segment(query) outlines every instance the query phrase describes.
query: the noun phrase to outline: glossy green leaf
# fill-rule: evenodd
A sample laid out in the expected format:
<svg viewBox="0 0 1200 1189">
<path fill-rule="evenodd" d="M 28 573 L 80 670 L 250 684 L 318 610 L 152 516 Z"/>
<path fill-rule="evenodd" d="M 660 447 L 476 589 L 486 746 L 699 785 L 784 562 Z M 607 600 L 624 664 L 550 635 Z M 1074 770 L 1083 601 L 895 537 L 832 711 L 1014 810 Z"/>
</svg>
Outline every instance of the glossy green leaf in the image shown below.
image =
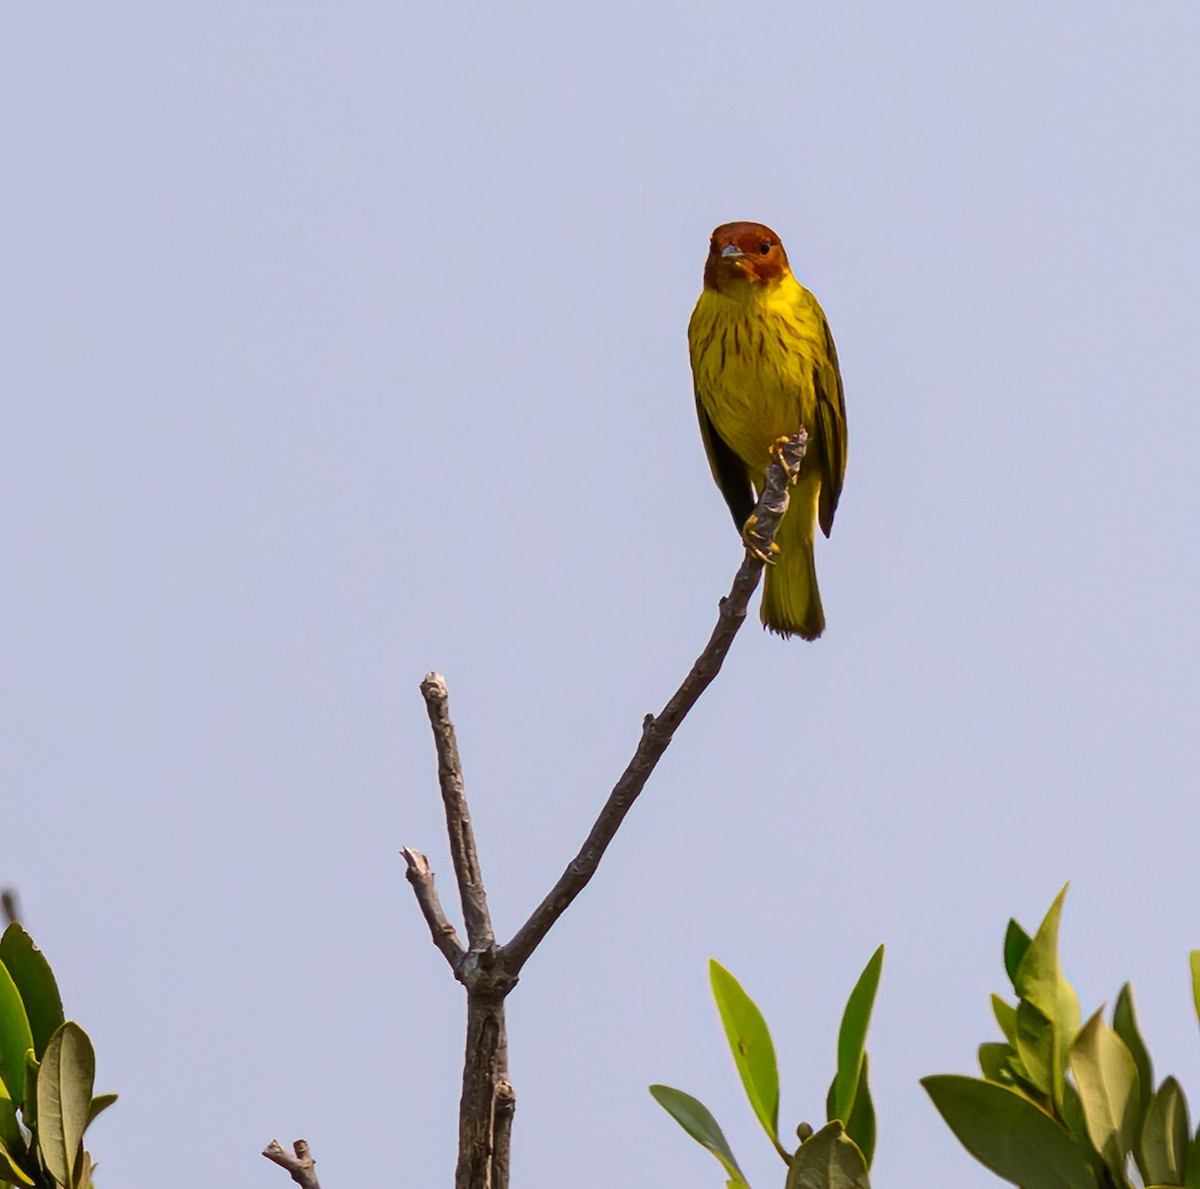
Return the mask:
<svg viewBox="0 0 1200 1189">
<path fill-rule="evenodd" d="M 11 1150 L 19 1150 L 24 1141 L 16 1109 L 11 1100 L 5 1097 L 0 1097 L 0 1140 Z"/>
<path fill-rule="evenodd" d="M 803 1143 L 792 1157 L 784 1189 L 869 1189 L 867 1162 L 856 1144 L 846 1136 L 840 1121 L 833 1120 Z"/>
<path fill-rule="evenodd" d="M 1184 1184 L 1187 1189 L 1200 1189 L 1200 1127 L 1188 1147 L 1187 1151 Z"/>
<path fill-rule="evenodd" d="M 864 1048 L 874 1001 L 881 973 L 885 947 L 881 945 L 873 954 L 856 983 L 848 999 L 839 1031 L 837 1076 L 833 1117 L 845 1122 L 853 1109 L 864 1058 Z"/>
<path fill-rule="evenodd" d="M 1009 920 L 1004 941 L 1004 963 L 1007 974 L 1015 989 L 1018 967 L 1032 940 L 1014 918 Z"/>
<path fill-rule="evenodd" d="M 720 1127 L 713 1116 L 701 1102 L 686 1093 L 664 1085 L 656 1084 L 649 1087 L 650 1094 L 680 1125 L 691 1137 L 718 1159 L 729 1176 L 733 1185 L 744 1186 L 746 1182 Z"/>
<path fill-rule="evenodd" d="M 1010 1004 L 998 995 L 992 994 L 991 999 L 994 1017 L 1004 1037 L 1008 1044 L 1015 1047 L 1016 1022 L 1016 1007 Z"/>
<path fill-rule="evenodd" d="M 974 1157 L 998 1175 L 1026 1189 L 1099 1189 L 1088 1159 L 1056 1121 L 1024 1097 L 1008 1087 L 956 1075 L 934 1075 L 921 1080 L 939 1112 L 958 1139 Z"/>
<path fill-rule="evenodd" d="M 1029 1073 L 1015 1048 L 1002 1042 L 980 1044 L 977 1055 L 984 1079 L 1012 1087 L 1037 1105 L 1049 1109 L 1050 1094 L 1038 1090 L 1031 1080 Z"/>
<path fill-rule="evenodd" d="M 0 940 L 0 960 L 7 969 L 23 1001 L 31 1032 L 35 1053 L 40 1061 L 51 1035 L 64 1021 L 61 998 L 49 963 L 21 926 L 14 922 L 8 926 Z"/>
<path fill-rule="evenodd" d="M 1068 889 L 1064 886 L 1019 962 L 1014 982 L 1019 997 L 1033 1006 L 1049 1021 L 1049 1048 L 1044 1052 L 1050 1075 L 1050 1090 L 1055 1107 L 1061 1112 L 1068 1052 L 1080 1025 L 1080 1008 L 1077 994 L 1062 974 L 1058 956 L 1058 936 L 1063 902 Z M 1022 1041 L 1022 1004 L 1017 1010 L 1018 1050 L 1035 1085 L 1042 1089 L 1041 1069 L 1034 1071 Z M 1027 1040 L 1045 1044 L 1047 1039 L 1031 1026 Z"/>
<path fill-rule="evenodd" d="M 786 1160 L 787 1156 L 778 1141 L 779 1085 L 775 1051 L 766 1023 L 761 1013 L 733 975 L 714 960 L 710 960 L 710 975 L 713 994 L 742 1083 L 753 1110 L 767 1134 Z"/>
<path fill-rule="evenodd" d="M 37 1109 L 36 1094 L 37 1080 L 40 1067 L 32 1048 L 26 1049 L 25 1060 L 25 1100 L 22 1106 L 22 1121 L 28 1128 L 35 1129 L 37 1124 Z"/>
<path fill-rule="evenodd" d="M 26 1052 L 34 1047 L 28 1019 L 18 988 L 4 965 L 0 962 L 0 1078 L 3 1082 L 9 1098 L 20 1108 L 24 1104 L 25 1086 Z"/>
<path fill-rule="evenodd" d="M 0 1098 L 0 1155 L 4 1156 L 0 1163 L 0 1177 L 16 1170 L 9 1178 L 10 1181 L 17 1180 L 23 1184 L 31 1184 L 32 1180 L 24 1173 L 24 1165 L 27 1164 L 28 1147 L 19 1122 L 15 1107 L 9 1098 Z"/>
<path fill-rule="evenodd" d="M 856 1144 L 862 1154 L 868 1170 L 872 1164 L 876 1143 L 876 1119 L 869 1081 L 869 1057 L 864 1051 L 860 1081 L 850 1116 L 845 1125 L 845 1132 L 848 1138 Z"/>
<path fill-rule="evenodd" d="M 1200 950 L 1190 952 L 1189 959 L 1192 981 L 1193 999 L 1195 1011 L 1200 1020 Z"/>
<path fill-rule="evenodd" d="M 1012 1084 L 1011 1062 L 1016 1053 L 1010 1045 L 999 1042 L 990 1042 L 979 1045 L 978 1058 L 982 1075 L 986 1080 L 1008 1085 Z"/>
<path fill-rule="evenodd" d="M 1067 1081 L 1062 1120 L 1071 1136 L 1084 1151 L 1091 1152 L 1092 1147 L 1084 1110 L 1078 1089 Z M 1043 1107 L 1048 1110 L 1048 1106 Z"/>
<path fill-rule="evenodd" d="M 1123 1042 L 1133 1058 L 1138 1072 L 1138 1085 L 1133 1123 L 1133 1133 L 1136 1138 L 1141 1135 L 1147 1111 L 1154 1096 L 1154 1077 L 1151 1059 L 1137 1024 L 1131 986 L 1127 982 L 1120 990 L 1113 1012 L 1112 1023 L 1113 1029 Z M 1148 1178 L 1140 1152 L 1140 1142 L 1135 1140 L 1134 1154 L 1143 1178 Z"/>
<path fill-rule="evenodd" d="M 1016 1014 L 1016 1045 L 1018 1054 L 1030 1082 L 1035 1089 L 1048 1098 L 1053 1098 L 1058 1057 L 1054 1025 L 1036 1006 L 1027 1000 L 1020 1000 Z M 1065 1068 L 1065 1052 L 1061 1061 Z"/>
<path fill-rule="evenodd" d="M 0 1175 L 7 1179 L 8 1183 L 27 1187 L 36 1185 L 34 1178 L 23 1169 L 21 1157 L 16 1150 L 10 1150 L 4 1143 L 0 1141 Z"/>
<path fill-rule="evenodd" d="M 92 1177 L 94 1167 L 90 1155 L 87 1151 L 81 1151 L 77 1174 L 77 1189 L 93 1189 L 94 1183 Z"/>
<path fill-rule="evenodd" d="M 92 1098 L 89 1108 L 86 1126 L 90 1126 L 97 1116 L 118 1100 L 118 1094 L 109 1092 Z"/>
<path fill-rule="evenodd" d="M 1178 1082 L 1172 1077 L 1167 1077 L 1153 1097 L 1141 1130 L 1139 1167 L 1147 1184 L 1183 1185 L 1187 1160 L 1190 1131 L 1186 1099 Z"/>
<path fill-rule="evenodd" d="M 1125 1044 L 1097 1012 L 1079 1033 L 1070 1053 L 1070 1069 L 1079 1092 L 1088 1133 L 1094 1147 L 1119 1182 L 1124 1175 L 1126 1156 L 1132 1151 L 1136 1138 L 1134 1128 L 1137 1098 L 1137 1069 L 1133 1058 Z"/>
<path fill-rule="evenodd" d="M 47 1046 L 37 1080 L 38 1138 L 43 1164 L 66 1189 L 77 1189 L 76 1166 L 91 1107 L 95 1067 L 94 1050 L 85 1032 L 75 1022 L 67 1021 L 55 1032 Z"/>
</svg>

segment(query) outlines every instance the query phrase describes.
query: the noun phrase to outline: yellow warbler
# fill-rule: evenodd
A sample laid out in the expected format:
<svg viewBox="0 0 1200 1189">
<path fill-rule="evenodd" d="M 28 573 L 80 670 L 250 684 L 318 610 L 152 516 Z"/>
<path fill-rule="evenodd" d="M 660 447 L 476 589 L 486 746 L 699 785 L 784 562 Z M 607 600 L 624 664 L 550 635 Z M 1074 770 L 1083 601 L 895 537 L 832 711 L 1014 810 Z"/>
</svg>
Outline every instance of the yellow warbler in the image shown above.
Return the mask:
<svg viewBox="0 0 1200 1189">
<path fill-rule="evenodd" d="M 704 288 L 689 322 L 688 335 L 699 423 L 712 473 L 748 545 L 753 548 L 752 513 L 777 441 L 804 428 L 808 434 L 807 450 L 776 538 L 777 553 L 767 570 L 761 610 L 763 625 L 782 636 L 818 637 L 826 626 L 814 566 L 813 544 L 816 521 L 828 537 L 842 486 L 846 460 L 847 438 L 843 390 L 834 343 L 824 314 L 815 297 L 795 279 L 778 235 L 761 223 L 739 222 L 722 225 L 714 231 L 704 272 Z"/>
</svg>

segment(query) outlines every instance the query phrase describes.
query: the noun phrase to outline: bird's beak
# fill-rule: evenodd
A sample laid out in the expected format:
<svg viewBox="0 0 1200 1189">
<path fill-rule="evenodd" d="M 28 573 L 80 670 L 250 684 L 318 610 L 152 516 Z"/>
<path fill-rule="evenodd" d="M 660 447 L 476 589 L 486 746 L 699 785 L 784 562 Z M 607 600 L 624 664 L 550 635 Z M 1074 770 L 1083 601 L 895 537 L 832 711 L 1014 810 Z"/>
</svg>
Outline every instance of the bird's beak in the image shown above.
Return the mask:
<svg viewBox="0 0 1200 1189">
<path fill-rule="evenodd" d="M 729 244 L 721 250 L 719 254 L 721 259 L 726 260 L 736 260 L 744 258 L 746 254 L 740 250 L 733 244 Z"/>
</svg>

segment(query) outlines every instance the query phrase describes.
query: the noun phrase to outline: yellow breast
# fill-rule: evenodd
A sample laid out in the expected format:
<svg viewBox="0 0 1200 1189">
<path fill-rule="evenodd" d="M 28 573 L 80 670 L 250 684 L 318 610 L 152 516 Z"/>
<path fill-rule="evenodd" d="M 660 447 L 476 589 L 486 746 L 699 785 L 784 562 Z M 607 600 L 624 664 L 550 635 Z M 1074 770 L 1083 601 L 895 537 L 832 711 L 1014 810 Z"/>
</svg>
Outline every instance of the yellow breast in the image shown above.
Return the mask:
<svg viewBox="0 0 1200 1189">
<path fill-rule="evenodd" d="M 816 413 L 815 369 L 824 361 L 827 351 L 823 317 L 815 299 L 788 271 L 778 283 L 769 287 L 747 284 L 732 293 L 705 288 L 695 308 L 688 328 L 690 351 L 698 398 L 717 432 L 747 464 L 754 479 L 760 479 L 769 460 L 768 447 L 781 436 L 795 434 L 801 425 L 812 427 Z"/>
</svg>

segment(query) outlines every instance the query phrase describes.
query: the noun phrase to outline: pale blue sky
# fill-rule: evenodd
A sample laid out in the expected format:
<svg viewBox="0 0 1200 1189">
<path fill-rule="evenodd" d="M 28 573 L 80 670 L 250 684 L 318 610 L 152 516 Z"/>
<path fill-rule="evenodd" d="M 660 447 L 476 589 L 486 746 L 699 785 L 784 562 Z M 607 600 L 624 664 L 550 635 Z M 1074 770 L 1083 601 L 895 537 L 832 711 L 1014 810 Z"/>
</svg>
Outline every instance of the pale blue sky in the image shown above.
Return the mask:
<svg viewBox="0 0 1200 1189">
<path fill-rule="evenodd" d="M 287 1184 L 257 1153 L 270 1137 L 311 1139 L 325 1186 L 451 1183 L 463 1004 L 414 907 L 397 850 L 412 844 L 449 872 L 419 680 L 430 667 L 447 673 L 497 925 L 508 936 L 572 855 L 638 735 L 702 645 L 741 551 L 697 439 L 684 337 L 712 225 L 743 217 L 771 223 L 828 312 L 841 353 L 850 423 L 849 471 L 833 537 L 817 554 L 830 629 L 811 647 L 745 630 L 589 889 L 531 963 L 510 1003 L 518 1187 L 720 1185 L 719 1169 L 650 1101 L 645 1085 L 662 1080 L 699 1094 L 716 1112 L 757 1189 L 782 1180 L 737 1086 L 705 985 L 709 955 L 728 965 L 764 1006 L 779 1045 L 788 1125 L 821 1112 L 841 1002 L 877 942 L 889 950 L 871 1044 L 880 1117 L 877 1185 L 993 1186 L 939 1122 L 915 1079 L 974 1068 L 1010 912 L 1032 927 L 1068 877 L 1064 959 L 1089 1011 L 1130 978 L 1158 1064 L 1200 1093 L 1200 1042 L 1190 1010 L 1185 954 L 1200 943 L 1196 872 L 1200 585 L 1197 562 L 1200 17 L 1194 4 L 434 4 L 108 1 L 102 4 L 7 4 L 0 16 L 2 310 L 0 781 L 8 813 L 0 861 L 122 1101 L 94 1130 L 104 1185 Z"/>
</svg>

